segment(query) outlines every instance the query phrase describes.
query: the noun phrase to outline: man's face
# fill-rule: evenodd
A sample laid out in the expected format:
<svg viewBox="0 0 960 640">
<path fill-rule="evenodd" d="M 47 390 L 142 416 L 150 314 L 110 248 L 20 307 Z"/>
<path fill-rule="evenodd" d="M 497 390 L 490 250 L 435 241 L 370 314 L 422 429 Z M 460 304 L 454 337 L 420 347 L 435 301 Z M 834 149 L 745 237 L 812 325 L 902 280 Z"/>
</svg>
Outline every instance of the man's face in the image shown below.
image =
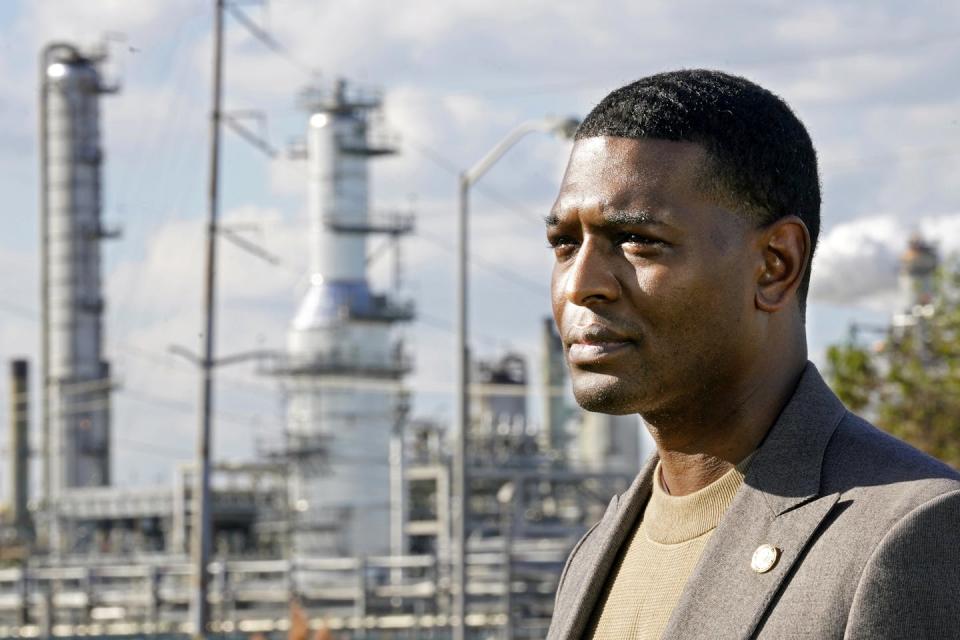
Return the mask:
<svg viewBox="0 0 960 640">
<path fill-rule="evenodd" d="M 755 303 L 756 280 L 762 269 L 762 257 L 755 247 L 756 230 L 739 216 L 720 207 L 703 191 L 701 174 L 706 152 L 694 143 L 609 137 L 582 138 L 574 147 L 556 202 L 547 221 L 547 236 L 557 255 L 552 278 L 552 306 L 571 372 L 575 397 L 585 409 L 613 414 L 638 413 L 650 415 L 688 411 L 711 394 L 720 393 L 741 378 L 759 351 Z"/>
</svg>

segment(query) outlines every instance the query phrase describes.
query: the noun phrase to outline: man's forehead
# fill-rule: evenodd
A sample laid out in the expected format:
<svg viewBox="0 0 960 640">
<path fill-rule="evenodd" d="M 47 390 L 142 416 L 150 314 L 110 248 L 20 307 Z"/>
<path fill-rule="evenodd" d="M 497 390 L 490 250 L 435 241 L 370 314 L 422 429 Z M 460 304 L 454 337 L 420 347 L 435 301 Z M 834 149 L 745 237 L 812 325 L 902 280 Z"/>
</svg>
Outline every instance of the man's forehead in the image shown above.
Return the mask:
<svg viewBox="0 0 960 640">
<path fill-rule="evenodd" d="M 647 182 L 661 180 L 683 174 L 688 174 L 692 177 L 700 172 L 707 157 L 706 149 L 698 143 L 648 138 L 642 139 L 598 136 L 579 139 L 573 147 L 564 178 L 564 186 L 577 185 L 585 180 L 593 182 L 599 178 L 616 179 L 626 182 Z"/>
<path fill-rule="evenodd" d="M 627 189 L 611 194 L 602 193 L 600 189 L 571 189 L 561 191 L 551 210 L 551 214 L 547 216 L 548 226 L 559 223 L 563 216 L 574 213 L 581 214 L 596 214 L 609 224 L 623 224 L 641 222 L 648 224 L 656 224 L 664 221 L 669 215 L 661 211 L 660 202 L 654 197 L 649 197 L 645 189 Z"/>
<path fill-rule="evenodd" d="M 613 216 L 622 211 L 645 211 L 652 222 L 664 199 L 670 199 L 682 191 L 698 188 L 706 152 L 701 146 L 693 143 L 650 139 L 637 139 L 613 137 L 593 137 L 579 140 L 574 146 L 553 211 L 555 216 L 571 210 L 607 212 Z"/>
</svg>

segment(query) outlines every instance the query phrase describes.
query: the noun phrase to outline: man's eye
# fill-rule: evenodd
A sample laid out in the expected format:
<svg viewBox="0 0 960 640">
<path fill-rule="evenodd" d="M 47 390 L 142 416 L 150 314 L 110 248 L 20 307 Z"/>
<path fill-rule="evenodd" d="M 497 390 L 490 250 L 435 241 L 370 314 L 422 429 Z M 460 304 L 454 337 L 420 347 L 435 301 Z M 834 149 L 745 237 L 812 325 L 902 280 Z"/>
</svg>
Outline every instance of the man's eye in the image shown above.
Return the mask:
<svg viewBox="0 0 960 640">
<path fill-rule="evenodd" d="M 576 244 L 573 238 L 566 236 L 559 236 L 548 238 L 548 248 L 557 249 L 574 246 Z"/>
<path fill-rule="evenodd" d="M 554 253 L 557 259 L 565 259 L 573 254 L 576 248 L 577 244 L 575 240 L 568 236 L 558 236 L 554 237 L 548 238 L 548 246 Z"/>
<path fill-rule="evenodd" d="M 663 240 L 640 234 L 626 233 L 621 235 L 618 239 L 618 244 L 631 244 L 652 247 L 662 247 L 666 244 Z"/>
</svg>

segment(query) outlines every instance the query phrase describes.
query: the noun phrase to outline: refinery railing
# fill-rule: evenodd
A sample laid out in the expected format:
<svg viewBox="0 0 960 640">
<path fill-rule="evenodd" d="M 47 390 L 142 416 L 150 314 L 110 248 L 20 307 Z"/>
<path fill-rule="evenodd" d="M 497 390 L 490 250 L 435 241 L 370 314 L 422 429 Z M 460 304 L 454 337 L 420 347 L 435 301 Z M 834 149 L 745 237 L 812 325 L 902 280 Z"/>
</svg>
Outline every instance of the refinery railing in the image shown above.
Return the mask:
<svg viewBox="0 0 960 640">
<path fill-rule="evenodd" d="M 291 602 L 297 602 L 317 625 L 351 632 L 348 637 L 382 637 L 377 632 L 406 631 L 401 637 L 442 637 L 451 625 L 449 580 L 435 556 L 407 556 L 356 558 L 310 558 L 294 560 L 240 560 L 211 563 L 212 630 L 223 634 L 284 631 Z M 188 620 L 191 569 L 185 558 L 156 556 L 125 563 L 92 560 L 81 566 L 52 566 L 30 565 L 0 569 L 0 637 L 191 633 Z M 512 637 L 543 637 L 549 617 L 557 577 L 570 543 L 528 544 L 521 542 L 507 553 L 502 540 L 478 540 L 469 554 L 468 592 L 472 601 L 466 623 L 475 630 L 501 628 L 507 624 L 530 631 Z"/>
<path fill-rule="evenodd" d="M 264 370 L 275 375 L 290 376 L 316 375 L 320 374 L 376 377 L 398 377 L 411 371 L 413 366 L 412 356 L 398 350 L 385 360 L 371 357 L 360 357 L 350 354 L 334 352 L 314 354 L 309 357 L 294 357 L 278 355 L 268 362 Z"/>
<path fill-rule="evenodd" d="M 371 212 L 362 220 L 358 221 L 342 216 L 327 216 L 322 219 L 329 228 L 342 233 L 368 233 L 403 234 L 412 232 L 415 224 L 415 218 L 412 214 L 388 212 Z"/>
</svg>

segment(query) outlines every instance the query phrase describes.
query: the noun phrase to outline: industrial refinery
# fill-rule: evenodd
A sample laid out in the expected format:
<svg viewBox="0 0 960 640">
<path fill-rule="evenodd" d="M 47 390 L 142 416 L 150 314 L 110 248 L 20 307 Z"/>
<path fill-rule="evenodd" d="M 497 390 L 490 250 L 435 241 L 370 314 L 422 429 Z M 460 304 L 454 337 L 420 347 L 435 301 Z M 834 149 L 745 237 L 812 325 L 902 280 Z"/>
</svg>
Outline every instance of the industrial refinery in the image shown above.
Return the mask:
<svg viewBox="0 0 960 640">
<path fill-rule="evenodd" d="M 102 73 L 105 53 L 58 42 L 43 49 L 40 86 L 42 336 L 39 361 L 17 360 L 10 364 L 9 506 L 4 512 L 0 582 L 0 637 L 142 636 L 198 633 L 194 596 L 199 584 L 206 603 L 203 624 L 213 634 L 283 634 L 293 602 L 306 613 L 311 628 L 328 630 L 339 638 L 540 638 L 545 634 L 563 561 L 576 541 L 632 479 L 644 454 L 637 418 L 585 414 L 568 403 L 561 345 L 549 318 L 542 324 L 541 388 L 529 390 L 529 362 L 517 352 L 470 362 L 470 420 L 466 431 L 464 534 L 457 536 L 453 427 L 413 415 L 406 380 L 417 362 L 398 329 L 416 317 L 416 303 L 373 288 L 366 259 L 371 237 L 383 238 L 401 268 L 403 238 L 417 232 L 414 213 L 382 210 L 370 203 L 370 163 L 401 151 L 380 117 L 384 96 L 341 79 L 308 87 L 299 97 L 306 134 L 304 195 L 310 217 L 301 251 L 309 258 L 308 288 L 288 326 L 285 351 L 255 353 L 259 373 L 273 384 L 285 408 L 285 422 L 251 459 L 213 462 L 206 471 L 190 458 L 177 464 L 171 483 L 145 487 L 118 487 L 111 475 L 114 442 L 110 400 L 115 383 L 106 357 L 101 243 L 114 236 L 102 220 L 101 170 L 106 158 L 101 137 L 100 100 L 123 100 L 123 94 Z M 209 555 L 204 581 L 197 581 L 192 544 L 201 506 L 210 510 Z M 41 407 L 30 407 L 29 369 L 39 370 Z M 541 425 L 528 416 L 527 396 L 531 390 L 543 400 Z M 202 503 L 198 474 L 209 473 L 209 506 Z M 28 442 L 34 429 L 43 448 L 31 451 Z M 31 486 L 31 464 L 39 469 L 40 486 Z M 464 563 L 462 582 L 456 579 L 458 557 Z"/>
<path fill-rule="evenodd" d="M 861 13 L 847 3 L 758 3 L 322 2 L 315 0 L 47 1 L 0 1 L 0 182 L 5 214 L 0 256 L 0 638 L 211 640 L 541 640 L 554 617 L 571 632 L 654 616 L 620 614 L 637 579 L 663 576 L 629 570 L 643 536 L 623 537 L 638 501 L 622 498 L 655 446 L 639 416 L 589 413 L 576 404 L 567 349 L 587 351 L 576 391 L 584 403 L 634 389 L 635 354 L 684 371 L 643 370 L 665 396 L 660 446 L 684 445 L 684 456 L 747 453 L 736 432 L 754 442 L 788 387 L 784 374 L 806 354 L 850 412 L 960 470 L 960 406 L 949 390 L 960 388 L 960 100 L 949 70 L 960 67 L 956 3 L 875 3 Z M 740 582 L 797 585 L 810 558 L 771 526 L 747 536 L 736 521 L 759 494 L 799 496 L 790 482 L 768 482 L 762 469 L 744 477 L 738 499 L 702 554 L 668 577 L 700 576 L 726 538 L 741 544 Z M 776 300 L 725 286 L 713 258 L 754 258 L 720 245 L 742 236 L 792 239 L 785 255 L 766 254 Z M 605 586 L 571 595 L 578 579 L 561 577 L 567 557 L 612 504 L 623 517 L 586 582 Z M 759 108 L 769 94 L 782 98 L 778 140 L 794 139 L 804 172 L 761 172 L 753 140 L 772 121 Z M 665 182 L 645 170 L 648 150 L 686 172 L 702 153 L 716 161 L 709 197 L 695 198 L 686 175 Z M 802 502 L 803 509 L 832 508 L 810 540 L 859 517 L 845 499 L 884 488 L 860 482 L 853 493 Z M 663 587 L 655 618 L 677 630 L 700 593 L 691 582 L 683 598 Z M 758 231 L 737 223 L 726 233 L 713 201 L 755 223 L 792 212 L 801 218 Z M 724 461 L 674 486 L 680 496 L 726 466 Z M 775 615 L 726 617 L 772 630 Z M 877 502 L 889 522 L 908 500 Z M 665 463 L 660 489 L 689 466 Z M 632 178 L 625 164 L 635 150 L 644 167 Z M 753 389 L 730 421 L 729 400 Z M 654 518 L 642 512 L 632 529 L 647 532 Z M 746 111 L 714 107 L 734 97 Z M 717 414 L 725 427 L 701 438 Z M 551 305 L 569 335 L 560 338 Z"/>
</svg>

